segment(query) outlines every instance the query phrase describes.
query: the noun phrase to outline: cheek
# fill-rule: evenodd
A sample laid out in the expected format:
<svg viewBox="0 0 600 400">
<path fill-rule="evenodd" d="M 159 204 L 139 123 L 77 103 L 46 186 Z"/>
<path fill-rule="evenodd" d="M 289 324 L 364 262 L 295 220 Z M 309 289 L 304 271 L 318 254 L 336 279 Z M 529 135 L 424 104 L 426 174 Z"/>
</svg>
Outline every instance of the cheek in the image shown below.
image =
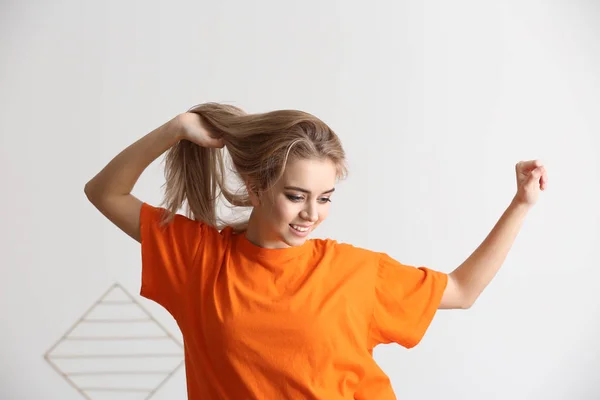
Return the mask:
<svg viewBox="0 0 600 400">
<path fill-rule="evenodd" d="M 275 222 L 288 224 L 293 221 L 296 220 L 301 208 L 297 205 L 295 203 L 291 202 L 286 199 L 281 199 L 283 200 L 276 201 L 273 207 L 273 214 Z"/>
<path fill-rule="evenodd" d="M 319 222 L 321 222 L 325 220 L 328 216 L 329 212 L 329 205 L 325 206 L 322 206 L 324 207 L 320 210 L 319 211 Z"/>
</svg>

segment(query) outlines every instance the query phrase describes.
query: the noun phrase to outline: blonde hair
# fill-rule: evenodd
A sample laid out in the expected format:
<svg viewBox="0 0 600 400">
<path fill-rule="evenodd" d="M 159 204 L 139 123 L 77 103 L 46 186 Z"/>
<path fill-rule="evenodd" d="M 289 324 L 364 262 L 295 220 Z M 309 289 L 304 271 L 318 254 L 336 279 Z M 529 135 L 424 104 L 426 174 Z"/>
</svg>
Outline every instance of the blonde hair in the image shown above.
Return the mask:
<svg viewBox="0 0 600 400">
<path fill-rule="evenodd" d="M 251 207 L 248 190 L 258 194 L 271 188 L 282 175 L 288 161 L 296 159 L 326 159 L 332 161 L 336 167 L 338 180 L 344 178 L 347 173 L 344 150 L 338 137 L 330 127 L 318 118 L 306 112 L 295 110 L 279 110 L 251 115 L 236 106 L 216 103 L 205 103 L 192 107 L 188 112 L 199 114 L 213 135 L 223 140 L 225 148 L 205 148 L 184 139 L 167 151 L 165 159 L 165 196 L 163 205 L 169 212 L 165 219 L 167 223 L 183 205 L 187 203 L 186 216 L 220 229 L 229 224 L 218 216 L 217 208 L 219 200 L 226 200 L 232 207 Z M 241 193 L 227 188 L 225 151 L 229 157 L 233 172 L 243 185 Z M 244 227 L 247 220 L 237 224 Z"/>
</svg>

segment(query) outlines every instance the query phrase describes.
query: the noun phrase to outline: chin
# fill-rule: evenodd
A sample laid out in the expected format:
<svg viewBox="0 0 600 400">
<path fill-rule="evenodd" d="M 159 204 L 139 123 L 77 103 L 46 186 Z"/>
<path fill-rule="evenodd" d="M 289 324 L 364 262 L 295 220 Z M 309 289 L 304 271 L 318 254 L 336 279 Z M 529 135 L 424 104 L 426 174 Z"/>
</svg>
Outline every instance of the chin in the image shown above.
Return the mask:
<svg viewBox="0 0 600 400">
<path fill-rule="evenodd" d="M 285 238 L 285 242 L 289 247 L 299 246 L 303 245 L 307 239 L 308 238 L 291 238 L 287 237 Z"/>
<path fill-rule="evenodd" d="M 294 232 L 291 227 L 288 227 L 282 236 L 283 241 L 289 246 L 300 246 L 304 244 L 309 238 L 309 236 L 314 232 L 314 228 L 305 234 L 301 234 L 299 235 Z"/>
</svg>

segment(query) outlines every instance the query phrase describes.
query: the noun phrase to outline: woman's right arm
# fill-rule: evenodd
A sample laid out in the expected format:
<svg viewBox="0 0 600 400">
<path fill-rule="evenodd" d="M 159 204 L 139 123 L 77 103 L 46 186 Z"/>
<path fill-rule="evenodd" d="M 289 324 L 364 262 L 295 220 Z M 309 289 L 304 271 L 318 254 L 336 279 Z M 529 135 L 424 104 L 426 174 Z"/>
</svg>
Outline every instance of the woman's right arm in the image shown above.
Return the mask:
<svg viewBox="0 0 600 400">
<path fill-rule="evenodd" d="M 140 243 L 140 215 L 142 202 L 130 193 L 144 170 L 155 160 L 166 151 L 185 137 L 180 114 L 143 137 L 125 149 L 113 159 L 95 176 L 85 185 L 85 194 L 92 204 L 105 216 L 120 229 L 134 239 Z"/>
</svg>

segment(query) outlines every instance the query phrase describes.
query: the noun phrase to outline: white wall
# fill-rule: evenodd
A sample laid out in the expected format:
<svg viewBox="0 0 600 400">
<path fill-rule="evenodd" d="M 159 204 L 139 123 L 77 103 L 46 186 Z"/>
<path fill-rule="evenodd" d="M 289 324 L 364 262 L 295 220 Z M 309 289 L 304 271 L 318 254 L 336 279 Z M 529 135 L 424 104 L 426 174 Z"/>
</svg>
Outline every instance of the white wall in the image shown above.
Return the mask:
<svg viewBox="0 0 600 400">
<path fill-rule="evenodd" d="M 515 191 L 514 164 L 519 160 L 539 158 L 547 164 L 550 186 L 531 212 L 500 274 L 470 311 L 440 311 L 421 345 L 410 351 L 389 344 L 375 351 L 401 399 L 598 399 L 600 362 L 600 299 L 598 295 L 599 202 L 600 6 L 594 1 L 384 1 L 363 2 L 303 1 L 204 2 L 110 1 L 86 2 L 66 1 L 0 2 L 0 104 L 2 213 L 0 251 L 0 399 L 78 399 L 83 397 L 48 365 L 42 356 L 113 283 L 119 283 L 178 338 L 177 326 L 163 309 L 139 297 L 140 261 L 138 245 L 115 228 L 88 203 L 83 192 L 84 184 L 123 148 L 178 113 L 202 101 L 232 102 L 252 112 L 283 108 L 299 108 L 320 116 L 340 134 L 350 159 L 351 174 L 336 194 L 330 219 L 321 229 L 320 235 L 387 252 L 403 262 L 451 272 L 480 244 L 510 201 Z M 162 166 L 157 161 L 143 174 L 134 194 L 156 205 L 161 200 Z M 185 374 L 181 369 L 155 394 L 155 399 L 185 398 Z"/>
</svg>

